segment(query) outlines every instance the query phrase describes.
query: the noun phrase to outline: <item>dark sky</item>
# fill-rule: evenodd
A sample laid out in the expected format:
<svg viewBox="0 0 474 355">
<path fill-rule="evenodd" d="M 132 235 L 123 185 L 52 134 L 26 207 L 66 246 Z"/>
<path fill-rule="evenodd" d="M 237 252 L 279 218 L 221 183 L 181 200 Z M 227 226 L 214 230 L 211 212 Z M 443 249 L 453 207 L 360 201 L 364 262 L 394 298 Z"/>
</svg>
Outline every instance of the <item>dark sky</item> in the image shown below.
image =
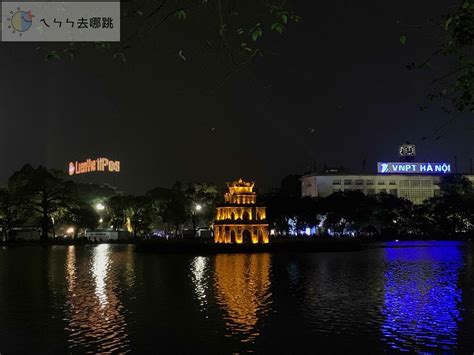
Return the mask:
<svg viewBox="0 0 474 355">
<path fill-rule="evenodd" d="M 96 51 L 84 53 L 75 59 L 49 63 L 34 49 L 38 44 L 0 43 L 0 183 L 4 183 L 13 172 L 27 162 L 65 169 L 68 161 L 105 156 L 122 161 L 121 187 L 130 192 L 141 193 L 155 186 L 169 186 L 175 181 L 209 181 L 221 185 L 226 181 L 238 177 L 253 179 L 262 187 L 278 186 L 281 178 L 290 173 L 303 173 L 314 159 L 318 165 L 343 165 L 354 171 L 360 171 L 362 159 L 367 159 L 367 171 L 375 171 L 375 161 L 396 160 L 397 146 L 406 139 L 417 144 L 418 160 L 451 161 L 457 154 L 460 170 L 468 170 L 468 159 L 474 156 L 472 116 L 448 114 L 434 107 L 422 113 L 417 107 L 424 102 L 428 91 L 427 83 L 433 74 L 405 70 L 405 65 L 428 55 L 437 39 L 436 30 L 420 31 L 400 24 L 422 24 L 446 11 L 446 1 L 404 1 L 392 3 L 373 1 L 299 1 L 296 10 L 305 20 L 290 27 L 284 36 L 270 35 L 271 52 L 260 61 L 251 76 L 247 71 L 232 77 L 216 90 L 226 73 L 226 68 L 211 56 L 204 56 L 192 48 L 192 38 L 183 39 L 183 34 L 168 33 L 139 45 L 128 54 L 126 63 L 112 60 L 110 56 Z M 403 47 L 398 40 L 401 33 L 408 33 L 408 43 Z M 175 53 L 181 48 L 187 59 L 184 63 Z M 437 129 L 451 121 L 444 129 Z"/>
</svg>

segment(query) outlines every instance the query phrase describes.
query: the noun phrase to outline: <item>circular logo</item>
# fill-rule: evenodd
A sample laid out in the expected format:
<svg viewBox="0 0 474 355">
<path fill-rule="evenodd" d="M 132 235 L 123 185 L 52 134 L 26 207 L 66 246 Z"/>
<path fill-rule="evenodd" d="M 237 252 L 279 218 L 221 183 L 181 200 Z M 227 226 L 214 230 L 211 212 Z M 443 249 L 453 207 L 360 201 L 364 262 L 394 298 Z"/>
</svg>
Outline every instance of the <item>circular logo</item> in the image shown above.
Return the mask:
<svg viewBox="0 0 474 355">
<path fill-rule="evenodd" d="M 72 162 L 70 162 L 69 165 L 69 175 L 74 175 L 75 171 L 75 164 Z"/>
<path fill-rule="evenodd" d="M 7 28 L 12 29 L 12 33 L 17 33 L 21 36 L 22 32 L 28 31 L 32 25 L 34 16 L 29 9 L 29 11 L 23 11 L 18 7 L 16 12 L 12 11 L 10 12 L 11 16 L 7 20 L 11 23 Z"/>
</svg>

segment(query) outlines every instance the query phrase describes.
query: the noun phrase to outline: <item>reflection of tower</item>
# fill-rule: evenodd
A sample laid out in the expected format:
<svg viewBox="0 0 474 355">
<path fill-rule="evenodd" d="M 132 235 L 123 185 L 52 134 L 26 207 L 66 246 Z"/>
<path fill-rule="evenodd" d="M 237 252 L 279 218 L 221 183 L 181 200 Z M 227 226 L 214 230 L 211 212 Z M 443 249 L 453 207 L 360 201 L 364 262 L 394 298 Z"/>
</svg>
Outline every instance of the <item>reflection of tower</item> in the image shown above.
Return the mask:
<svg viewBox="0 0 474 355">
<path fill-rule="evenodd" d="M 226 319 L 228 329 L 234 334 L 240 334 L 244 336 L 241 342 L 252 341 L 258 334 L 257 325 L 259 318 L 265 313 L 269 312 L 271 303 L 270 278 L 271 256 L 267 254 L 220 254 L 215 257 L 215 283 L 217 303 L 224 309 L 227 314 Z"/>
<path fill-rule="evenodd" d="M 399 158 L 401 162 L 415 162 L 416 154 L 416 150 L 415 145 L 408 142 L 406 142 L 400 146 L 399 147 Z"/>
<path fill-rule="evenodd" d="M 262 206 L 258 206 L 256 202 L 256 192 L 253 191 L 254 186 L 254 182 L 247 182 L 240 179 L 227 184 L 230 191 L 225 194 L 225 204 L 217 208 L 217 215 L 214 227 L 214 235 L 216 243 L 268 243 L 269 239 L 268 232 L 268 223 L 266 219 L 266 208 Z"/>
</svg>

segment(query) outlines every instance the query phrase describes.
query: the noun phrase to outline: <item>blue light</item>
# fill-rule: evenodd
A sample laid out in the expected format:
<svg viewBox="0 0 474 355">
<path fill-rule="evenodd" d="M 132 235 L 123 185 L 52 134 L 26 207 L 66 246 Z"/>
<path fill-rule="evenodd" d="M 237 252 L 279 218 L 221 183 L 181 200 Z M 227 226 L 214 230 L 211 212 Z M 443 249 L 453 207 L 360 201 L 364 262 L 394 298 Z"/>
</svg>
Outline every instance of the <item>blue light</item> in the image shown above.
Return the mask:
<svg viewBox="0 0 474 355">
<path fill-rule="evenodd" d="M 415 246 L 405 242 L 399 242 L 396 248 L 387 247 L 385 256 L 387 264 L 387 270 L 385 274 L 385 297 L 382 313 L 385 318 L 381 331 L 387 344 L 391 347 L 402 351 L 421 350 L 455 350 L 457 342 L 458 324 L 462 319 L 460 309 L 462 294 L 458 286 L 459 278 L 463 263 L 461 251 L 458 243 L 443 243 L 438 247 L 432 247 Z"/>
<path fill-rule="evenodd" d="M 377 172 L 380 174 L 446 174 L 451 173 L 451 164 L 443 162 L 437 163 L 413 163 L 391 162 L 377 162 Z"/>
</svg>

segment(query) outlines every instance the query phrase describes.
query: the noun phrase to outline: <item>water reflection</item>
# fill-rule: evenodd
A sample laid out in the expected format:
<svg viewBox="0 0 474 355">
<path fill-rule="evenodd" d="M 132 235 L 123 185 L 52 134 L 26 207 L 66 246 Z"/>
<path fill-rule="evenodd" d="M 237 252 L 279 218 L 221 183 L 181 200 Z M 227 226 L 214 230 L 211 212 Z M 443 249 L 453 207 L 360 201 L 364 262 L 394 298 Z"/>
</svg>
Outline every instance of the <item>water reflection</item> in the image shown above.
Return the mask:
<svg viewBox="0 0 474 355">
<path fill-rule="evenodd" d="M 127 336 L 125 318 L 123 314 L 123 307 L 115 291 L 117 287 L 115 277 L 111 277 L 112 256 L 109 245 L 102 244 L 92 249 L 92 257 L 79 259 L 86 261 L 78 265 L 76 258 L 76 246 L 69 246 L 67 251 L 66 272 L 67 283 L 66 304 L 66 319 L 67 323 L 66 330 L 69 334 L 70 349 L 75 351 L 114 352 L 118 351 L 125 352 L 129 350 L 129 342 Z M 88 265 L 87 260 L 92 261 Z"/>
<path fill-rule="evenodd" d="M 385 276 L 385 299 L 383 313 L 386 319 L 382 327 L 382 333 L 386 342 L 393 348 L 405 351 L 409 351 L 425 349 L 445 349 L 453 350 L 457 343 L 458 324 L 461 320 L 460 308 L 461 300 L 461 291 L 458 286 L 459 276 L 462 265 L 462 255 L 458 244 L 451 244 L 438 247 L 418 247 L 386 248 L 386 254 L 387 270 Z"/>
<path fill-rule="evenodd" d="M 201 307 L 201 310 L 204 310 L 207 303 L 207 295 L 206 297 L 207 289 L 207 280 L 206 271 L 208 263 L 208 258 L 200 256 L 194 258 L 191 263 L 192 280 L 194 287 L 195 293 Z"/>
<path fill-rule="evenodd" d="M 242 254 L 230 255 L 223 254 L 215 256 L 215 287 L 217 304 L 227 313 L 224 317 L 227 329 L 234 335 L 239 335 L 242 342 L 252 342 L 259 334 L 258 323 L 271 308 L 272 296 L 270 289 L 270 278 L 271 258 L 270 254 Z"/>
</svg>

